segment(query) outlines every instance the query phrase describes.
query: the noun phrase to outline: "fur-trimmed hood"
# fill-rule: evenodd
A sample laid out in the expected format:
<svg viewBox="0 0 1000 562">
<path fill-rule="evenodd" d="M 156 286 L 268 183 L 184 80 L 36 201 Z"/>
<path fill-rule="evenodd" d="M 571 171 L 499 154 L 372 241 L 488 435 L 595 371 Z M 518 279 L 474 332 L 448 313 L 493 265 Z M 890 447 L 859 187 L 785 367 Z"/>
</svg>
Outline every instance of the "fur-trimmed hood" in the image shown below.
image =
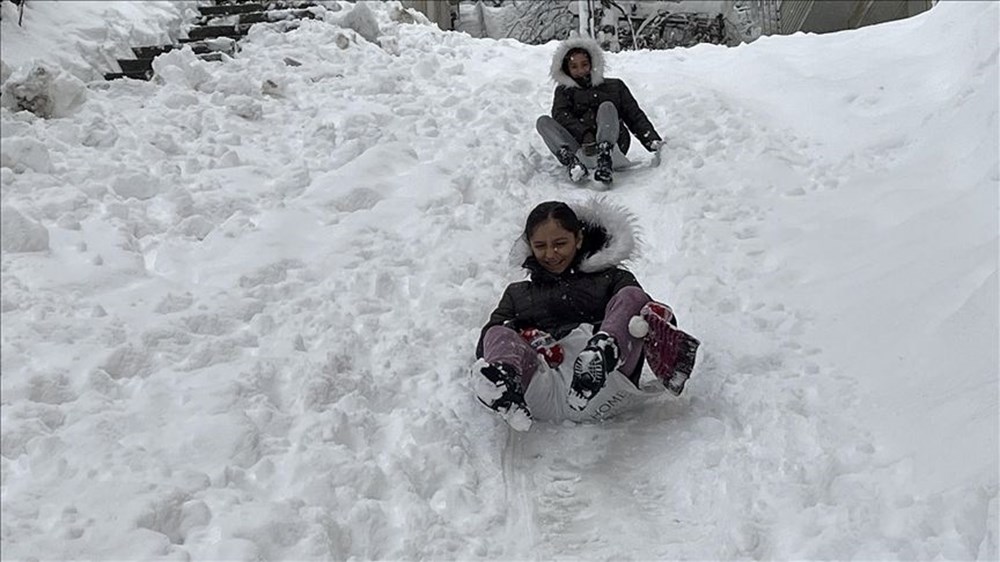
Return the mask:
<svg viewBox="0 0 1000 562">
<path fill-rule="evenodd" d="M 563 69 L 564 60 L 568 52 L 575 48 L 582 48 L 589 53 L 591 61 L 591 84 L 598 87 L 604 80 L 605 62 L 603 52 L 596 40 L 587 37 L 575 36 L 562 41 L 557 47 L 552 59 L 550 74 L 553 80 L 559 84 L 572 88 L 580 88 L 579 84 Z"/>
<path fill-rule="evenodd" d="M 635 216 L 626 208 L 611 202 L 603 197 L 594 197 L 583 203 L 568 203 L 583 224 L 583 244 L 577 255 L 576 263 L 570 268 L 588 273 L 599 272 L 613 267 L 617 267 L 638 256 L 639 244 L 639 235 Z M 534 273 L 540 268 L 533 256 L 528 241 L 521 235 L 511 251 L 511 265 L 523 267 Z"/>
</svg>

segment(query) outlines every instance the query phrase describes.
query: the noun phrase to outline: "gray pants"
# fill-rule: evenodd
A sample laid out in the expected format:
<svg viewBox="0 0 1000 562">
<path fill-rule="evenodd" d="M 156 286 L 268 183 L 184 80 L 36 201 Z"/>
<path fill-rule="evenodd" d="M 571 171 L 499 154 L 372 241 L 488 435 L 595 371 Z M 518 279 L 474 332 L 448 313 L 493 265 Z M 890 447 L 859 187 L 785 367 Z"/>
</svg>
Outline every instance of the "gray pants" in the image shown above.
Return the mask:
<svg viewBox="0 0 1000 562">
<path fill-rule="evenodd" d="M 588 168 L 596 168 L 596 153 L 591 155 L 586 154 L 578 141 L 561 125 L 552 116 L 542 115 L 536 122 L 536 129 L 551 152 L 556 155 L 563 146 L 575 153 L 578 159 Z M 617 145 L 617 141 L 619 133 L 619 121 L 617 109 L 612 102 L 604 102 L 598 107 L 597 118 L 597 124 L 596 143 L 609 142 L 613 145 L 612 156 L 613 168 L 618 169 L 632 165 Z"/>
</svg>

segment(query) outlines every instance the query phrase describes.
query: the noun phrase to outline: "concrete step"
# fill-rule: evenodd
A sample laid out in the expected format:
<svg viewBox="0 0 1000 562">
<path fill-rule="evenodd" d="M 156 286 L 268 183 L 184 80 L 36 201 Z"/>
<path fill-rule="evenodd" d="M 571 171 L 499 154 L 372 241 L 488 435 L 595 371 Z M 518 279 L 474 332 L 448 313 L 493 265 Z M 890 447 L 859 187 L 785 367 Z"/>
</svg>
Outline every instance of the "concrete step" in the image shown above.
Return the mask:
<svg viewBox="0 0 1000 562">
<path fill-rule="evenodd" d="M 152 64 L 153 58 L 141 58 L 139 59 L 119 59 L 117 60 L 122 72 L 112 73 L 106 73 L 104 76 L 106 80 L 110 80 L 127 78 L 150 81 L 154 75 Z M 225 60 L 225 54 L 221 52 L 209 52 L 197 55 L 199 59 L 209 62 L 221 62 Z"/>
<path fill-rule="evenodd" d="M 182 44 L 197 43 L 202 42 L 206 39 L 210 39 L 215 37 L 199 37 L 193 38 L 189 37 L 187 38 L 180 38 L 178 42 Z M 217 37 L 226 37 L 234 40 L 238 40 L 243 38 L 246 34 L 234 34 L 230 35 L 221 35 Z"/>
<path fill-rule="evenodd" d="M 152 59 L 165 53 L 173 50 L 182 48 L 185 45 L 162 45 L 158 46 L 153 46 L 133 47 L 132 51 L 137 59 Z M 214 49 L 203 41 L 201 42 L 192 42 L 187 44 L 197 56 L 198 55 L 213 52 L 219 49 Z"/>
<path fill-rule="evenodd" d="M 193 27 L 188 30 L 188 38 L 196 40 L 219 37 L 232 37 L 239 38 L 245 36 L 250 26 L 243 24 L 237 25 L 225 25 L 203 26 Z"/>
<path fill-rule="evenodd" d="M 249 2 L 238 4 L 224 4 L 212 6 L 202 6 L 198 7 L 199 12 L 204 16 L 221 16 L 263 11 L 267 8 L 264 3 Z"/>
<path fill-rule="evenodd" d="M 118 59 L 117 61 L 122 72 L 126 74 L 138 74 L 147 71 L 152 72 L 152 58 L 142 58 L 140 59 Z"/>
<path fill-rule="evenodd" d="M 138 80 L 148 81 L 153 77 L 153 72 L 151 69 L 147 71 L 139 73 L 128 73 L 124 72 L 116 73 L 108 73 L 104 74 L 105 79 L 109 81 L 112 80 L 127 78 Z"/>
<path fill-rule="evenodd" d="M 252 12 L 228 16 L 214 16 L 201 18 L 195 22 L 199 25 L 248 25 L 259 23 L 272 22 L 293 19 L 314 19 L 317 17 L 312 11 L 305 9 L 285 9 L 268 11 Z"/>
<path fill-rule="evenodd" d="M 299 23 L 289 20 L 310 19 L 316 16 L 307 8 L 317 5 L 309 0 L 216 0 L 216 6 L 199 6 L 199 12 L 203 15 L 199 19 L 202 24 L 189 28 L 188 37 L 179 39 L 179 44 L 169 45 L 134 47 L 135 59 L 117 59 L 122 72 L 105 73 L 105 79 L 110 80 L 124 78 L 149 80 L 153 77 L 152 62 L 156 57 L 172 50 L 188 46 L 204 61 L 224 61 L 227 55 L 234 56 L 235 44 L 223 41 L 221 46 L 213 39 L 227 38 L 237 41 L 245 36 L 252 24 L 268 22 L 289 22 L 284 28 L 291 29 L 298 27 Z M 224 19 L 228 20 L 224 26 L 221 21 L 211 25 L 211 21 Z"/>
<path fill-rule="evenodd" d="M 235 2 L 227 3 L 219 2 L 213 6 L 201 6 L 197 8 L 202 16 L 213 17 L 228 16 L 247 13 L 288 9 L 301 9 L 317 5 L 309 0 L 286 0 L 282 1 L 276 0 L 268 0 L 266 1 L 257 1 Z"/>
<path fill-rule="evenodd" d="M 164 45 L 160 46 L 152 46 L 134 47 L 131 49 L 136 58 L 141 59 L 152 59 L 160 55 L 181 47 L 178 45 Z"/>
</svg>

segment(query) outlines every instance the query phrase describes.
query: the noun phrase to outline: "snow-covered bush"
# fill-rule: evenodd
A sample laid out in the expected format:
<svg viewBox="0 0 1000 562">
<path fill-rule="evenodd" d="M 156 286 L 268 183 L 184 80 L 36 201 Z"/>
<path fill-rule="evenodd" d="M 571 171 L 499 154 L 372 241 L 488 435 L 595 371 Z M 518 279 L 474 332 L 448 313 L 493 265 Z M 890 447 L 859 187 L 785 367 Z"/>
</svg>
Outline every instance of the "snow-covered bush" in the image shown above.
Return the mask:
<svg viewBox="0 0 1000 562">
<path fill-rule="evenodd" d="M 3 82 L 0 104 L 14 111 L 26 110 L 42 118 L 50 118 L 65 117 L 73 113 L 86 100 L 86 89 L 82 81 L 66 72 L 58 69 L 53 70 L 39 63 L 16 70 Z"/>
</svg>

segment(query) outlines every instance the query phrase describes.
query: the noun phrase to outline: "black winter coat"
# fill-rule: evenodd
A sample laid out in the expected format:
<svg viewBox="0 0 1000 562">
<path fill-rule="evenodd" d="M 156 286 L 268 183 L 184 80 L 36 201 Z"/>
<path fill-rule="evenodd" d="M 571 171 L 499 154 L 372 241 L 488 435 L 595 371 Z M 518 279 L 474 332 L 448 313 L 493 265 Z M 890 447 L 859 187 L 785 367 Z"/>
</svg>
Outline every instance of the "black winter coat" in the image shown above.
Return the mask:
<svg viewBox="0 0 1000 562">
<path fill-rule="evenodd" d="M 486 332 L 494 326 L 505 325 L 514 329 L 537 328 L 547 332 L 557 339 L 561 339 L 582 323 L 588 323 L 598 326 L 603 320 L 608 301 L 621 289 L 628 286 L 641 287 L 631 272 L 615 267 L 598 272 L 588 273 L 572 267 L 559 275 L 545 271 L 532 256 L 524 265 L 532 271 L 531 280 L 510 284 L 504 292 L 498 305 L 481 331 L 476 353 L 478 358 L 483 357 L 483 342 Z"/>
<path fill-rule="evenodd" d="M 611 101 L 619 111 L 619 134 L 617 143 L 623 154 L 627 154 L 630 144 L 630 131 L 635 135 L 646 149 L 652 151 L 650 143 L 661 139 L 623 81 L 613 78 L 606 78 L 598 85 L 585 88 L 560 85 L 555 90 L 552 108 L 552 117 L 568 131 L 579 143 L 593 142 L 597 127 L 597 110 L 602 102 Z"/>
</svg>

